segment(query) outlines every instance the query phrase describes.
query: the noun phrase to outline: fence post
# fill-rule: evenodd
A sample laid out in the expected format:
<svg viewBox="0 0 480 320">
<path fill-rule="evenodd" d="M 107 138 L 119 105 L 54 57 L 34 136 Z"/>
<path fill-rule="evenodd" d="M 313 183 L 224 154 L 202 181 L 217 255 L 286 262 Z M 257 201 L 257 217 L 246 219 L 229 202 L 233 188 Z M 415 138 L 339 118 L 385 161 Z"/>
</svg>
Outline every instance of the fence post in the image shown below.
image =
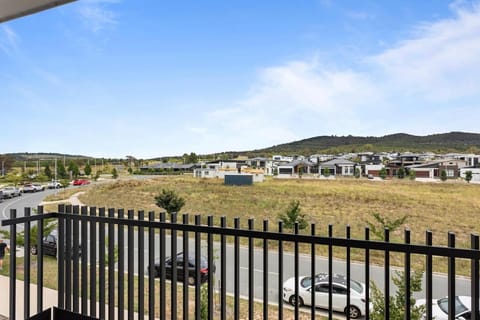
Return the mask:
<svg viewBox="0 0 480 320">
<path fill-rule="evenodd" d="M 390 259 L 389 250 L 385 248 L 384 257 L 384 311 L 385 309 L 384 318 L 385 320 L 389 320 L 390 312 L 390 306 L 389 302 L 390 294 Z M 385 227 L 384 232 L 384 239 L 385 243 L 389 243 L 389 229 Z"/>
<path fill-rule="evenodd" d="M 448 309 L 449 319 L 454 319 L 455 315 L 455 276 L 456 272 L 455 263 L 455 257 L 448 257 L 448 298 L 449 296 L 448 303 Z M 448 232 L 448 247 L 453 248 L 455 247 L 455 234 L 452 232 Z"/>
<path fill-rule="evenodd" d="M 10 279 L 9 286 L 10 284 L 10 290 L 9 303 L 10 307 L 9 314 L 9 319 L 16 319 L 16 238 L 17 234 L 16 229 L 16 224 L 12 224 L 10 227 L 10 267 L 9 271 Z M 16 213 L 16 209 L 10 209 L 10 218 L 15 219 L 17 215 Z"/>
<path fill-rule="evenodd" d="M 405 320 L 410 320 L 411 318 L 411 299 L 410 301 L 411 295 L 411 257 L 410 253 L 405 253 L 404 269 L 405 283 Z M 410 230 L 405 228 L 404 232 L 405 242 L 406 244 L 410 244 Z"/>
<path fill-rule="evenodd" d="M 472 320 L 479 320 L 478 314 L 479 314 L 479 274 L 479 259 L 475 258 L 471 260 L 471 293 L 472 297 L 471 302 L 471 312 Z M 479 251 L 479 236 L 471 233 L 471 249 Z"/>
</svg>

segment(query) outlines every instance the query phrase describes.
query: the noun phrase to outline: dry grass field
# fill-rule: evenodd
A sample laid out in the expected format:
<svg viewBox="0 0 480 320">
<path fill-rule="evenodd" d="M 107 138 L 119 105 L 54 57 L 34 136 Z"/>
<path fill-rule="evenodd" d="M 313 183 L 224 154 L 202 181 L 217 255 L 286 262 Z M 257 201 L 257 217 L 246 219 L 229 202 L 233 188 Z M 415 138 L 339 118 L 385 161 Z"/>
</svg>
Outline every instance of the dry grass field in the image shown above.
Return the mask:
<svg viewBox="0 0 480 320">
<path fill-rule="evenodd" d="M 478 218 L 480 214 L 480 185 L 470 184 L 463 182 L 448 182 L 428 183 L 397 179 L 382 181 L 373 181 L 365 179 L 310 180 L 304 179 L 290 180 L 268 179 L 263 183 L 240 187 L 223 185 L 223 179 L 196 179 L 189 176 L 165 176 L 144 180 L 119 180 L 115 182 L 91 186 L 79 199 L 88 206 L 129 209 L 162 212 L 155 204 L 154 197 L 163 189 L 172 189 L 187 201 L 181 213 L 208 215 L 213 215 L 217 225 L 221 216 L 227 216 L 228 225 L 232 226 L 234 217 L 241 217 L 241 226 L 246 228 L 249 218 L 254 218 L 256 229 L 262 228 L 263 219 L 270 219 L 270 230 L 277 230 L 278 213 L 285 211 L 291 200 L 299 200 L 309 222 L 316 223 L 317 235 L 326 235 L 329 223 L 333 225 L 334 237 L 345 237 L 345 226 L 350 225 L 352 238 L 363 239 L 366 221 L 374 221 L 371 215 L 375 212 L 392 219 L 408 216 L 404 227 L 411 229 L 412 243 L 424 244 L 426 230 L 432 230 L 434 245 L 446 245 L 448 231 L 456 232 L 458 247 L 470 247 L 470 234 L 479 232 Z M 403 242 L 403 227 L 391 234 L 391 242 Z M 403 264 L 403 255 L 392 254 L 392 263 L 398 265 Z M 352 259 L 362 260 L 363 251 L 353 250 Z M 382 264 L 382 254 L 373 253 L 374 262 Z M 345 250 L 336 248 L 335 257 L 344 258 Z M 439 263 L 436 271 L 445 271 L 446 263 Z M 325 254 L 327 248 L 320 247 L 317 253 Z M 415 265 L 421 267 L 424 259 L 420 259 Z M 458 270 L 464 269 L 460 261 Z M 308 228 L 301 233 L 311 233 Z M 465 272 L 469 269 L 466 263 Z"/>
</svg>

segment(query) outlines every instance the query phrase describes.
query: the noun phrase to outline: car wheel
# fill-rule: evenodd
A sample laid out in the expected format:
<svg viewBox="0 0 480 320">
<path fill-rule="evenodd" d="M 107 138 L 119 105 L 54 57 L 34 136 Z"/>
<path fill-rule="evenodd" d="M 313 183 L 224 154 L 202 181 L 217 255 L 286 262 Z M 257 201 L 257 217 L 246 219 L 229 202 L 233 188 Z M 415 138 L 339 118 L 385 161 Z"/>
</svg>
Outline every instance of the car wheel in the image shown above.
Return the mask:
<svg viewBox="0 0 480 320">
<path fill-rule="evenodd" d="M 37 255 L 37 247 L 36 246 L 32 246 L 30 250 L 31 254 L 33 255 Z"/>
<path fill-rule="evenodd" d="M 191 285 L 195 285 L 195 278 L 193 276 L 189 276 L 188 279 L 188 284 Z"/>
<path fill-rule="evenodd" d="M 360 309 L 355 306 L 351 306 L 346 308 L 345 309 L 345 314 L 349 313 L 350 314 L 350 318 L 355 319 L 359 318 L 361 315 Z"/>
<path fill-rule="evenodd" d="M 296 304 L 296 300 L 297 296 L 293 295 L 292 295 L 289 300 L 289 303 L 293 306 L 297 305 Z M 300 307 L 304 306 L 304 302 L 302 298 L 300 297 L 298 297 L 298 306 Z"/>
</svg>

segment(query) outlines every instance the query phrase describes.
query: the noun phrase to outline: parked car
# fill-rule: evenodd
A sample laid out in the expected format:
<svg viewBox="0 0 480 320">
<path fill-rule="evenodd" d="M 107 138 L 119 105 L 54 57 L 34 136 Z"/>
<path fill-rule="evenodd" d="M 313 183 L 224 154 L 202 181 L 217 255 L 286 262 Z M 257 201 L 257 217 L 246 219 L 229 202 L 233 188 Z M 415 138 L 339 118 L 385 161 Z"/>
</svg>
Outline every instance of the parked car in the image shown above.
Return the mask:
<svg viewBox="0 0 480 320">
<path fill-rule="evenodd" d="M 22 192 L 26 193 L 31 192 L 43 191 L 45 190 L 45 186 L 37 183 L 27 183 L 23 185 Z"/>
<path fill-rule="evenodd" d="M 50 189 L 57 189 L 62 187 L 62 184 L 60 182 L 56 181 L 52 181 L 47 184 L 47 188 Z"/>
<path fill-rule="evenodd" d="M 4 199 L 2 190 L 0 190 L 0 203 L 3 202 L 3 198 Z"/>
<path fill-rule="evenodd" d="M 53 230 L 50 234 L 43 238 L 42 244 L 43 254 L 55 257 L 57 257 L 57 251 L 58 239 L 57 230 Z M 38 250 L 37 245 L 33 246 L 32 246 L 30 250 L 32 255 L 36 255 L 38 254 Z M 80 257 L 81 255 L 81 248 L 80 244 L 78 248 L 79 256 Z M 72 251 L 73 253 L 73 249 L 72 247 Z"/>
<path fill-rule="evenodd" d="M 465 319 L 463 320 L 471 319 L 471 296 L 455 296 L 455 319 Z M 448 297 L 437 299 L 432 300 L 432 317 L 437 320 L 448 320 Z M 426 305 L 426 299 L 420 299 L 416 301 L 416 305 Z"/>
<path fill-rule="evenodd" d="M 286 280 L 283 285 L 283 300 L 293 305 L 297 303 L 298 298 L 298 306 L 311 305 L 311 292 L 313 286 L 315 291 L 315 306 L 321 308 L 329 308 L 329 275 L 326 273 L 320 273 L 315 276 L 313 285 L 311 277 L 306 276 L 298 278 L 299 284 L 299 288 L 298 295 L 295 294 L 295 277 Z M 358 318 L 364 314 L 366 309 L 365 302 L 365 284 L 351 279 L 350 282 L 350 306 L 347 306 L 347 288 L 346 277 L 343 275 L 334 274 L 332 278 L 332 310 L 349 313 L 351 318 Z"/>
<path fill-rule="evenodd" d="M 90 181 L 85 179 L 75 179 L 72 183 L 72 185 L 77 186 L 87 185 L 90 184 Z"/>
<path fill-rule="evenodd" d="M 12 186 L 7 186 L 2 189 L 2 198 L 11 198 L 19 196 L 21 196 L 21 192 L 20 189 L 17 188 Z"/>
<path fill-rule="evenodd" d="M 196 271 L 197 269 L 195 265 L 195 254 L 190 254 L 188 258 L 188 281 L 189 285 L 194 285 L 195 281 Z M 208 280 L 209 274 L 208 259 L 204 256 L 200 256 L 200 266 L 198 267 L 200 272 L 200 283 L 204 283 Z M 184 277 L 184 255 L 182 251 L 176 255 L 177 281 L 183 281 Z M 175 266 L 172 266 L 172 257 L 167 257 L 164 262 L 165 268 L 165 275 L 167 279 L 172 279 L 172 270 Z M 160 277 L 160 267 L 161 265 L 159 260 L 156 260 L 154 267 L 154 273 L 155 277 Z M 214 263 L 212 267 L 212 272 L 215 273 L 216 268 Z"/>
</svg>

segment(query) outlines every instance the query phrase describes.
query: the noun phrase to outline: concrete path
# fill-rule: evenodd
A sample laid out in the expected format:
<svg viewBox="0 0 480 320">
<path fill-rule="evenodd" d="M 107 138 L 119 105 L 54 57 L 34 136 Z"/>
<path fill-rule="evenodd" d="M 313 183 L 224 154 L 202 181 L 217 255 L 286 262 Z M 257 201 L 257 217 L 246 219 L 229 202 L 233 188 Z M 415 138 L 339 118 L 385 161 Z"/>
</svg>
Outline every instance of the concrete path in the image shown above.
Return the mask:
<svg viewBox="0 0 480 320">
<path fill-rule="evenodd" d="M 0 320 L 8 319 L 9 313 L 9 299 L 8 294 L 9 290 L 10 278 L 5 276 L 0 276 Z M 17 279 L 16 284 L 16 300 L 15 298 L 16 316 L 17 319 L 25 319 L 24 314 L 24 282 Z M 55 290 L 43 287 L 43 297 L 44 301 L 43 310 L 56 306 L 57 306 L 57 291 Z M 37 314 L 37 286 L 34 284 L 30 284 L 30 316 Z M 128 319 L 128 313 L 125 309 L 124 315 L 124 319 Z M 119 314 L 117 308 L 115 308 L 115 320 Z M 134 319 L 138 319 L 138 314 L 134 313 Z M 144 319 L 149 319 L 149 317 L 145 315 Z M 108 313 L 108 304 L 105 307 Z M 99 305 L 97 302 L 97 310 L 99 310 Z"/>
<path fill-rule="evenodd" d="M 74 194 L 67 199 L 55 201 L 43 201 L 39 204 L 41 205 L 52 204 L 69 202 L 70 204 L 74 206 L 78 205 L 79 206 L 84 206 L 78 198 L 78 197 L 86 192 L 82 191 L 82 192 L 78 192 Z"/>
</svg>

